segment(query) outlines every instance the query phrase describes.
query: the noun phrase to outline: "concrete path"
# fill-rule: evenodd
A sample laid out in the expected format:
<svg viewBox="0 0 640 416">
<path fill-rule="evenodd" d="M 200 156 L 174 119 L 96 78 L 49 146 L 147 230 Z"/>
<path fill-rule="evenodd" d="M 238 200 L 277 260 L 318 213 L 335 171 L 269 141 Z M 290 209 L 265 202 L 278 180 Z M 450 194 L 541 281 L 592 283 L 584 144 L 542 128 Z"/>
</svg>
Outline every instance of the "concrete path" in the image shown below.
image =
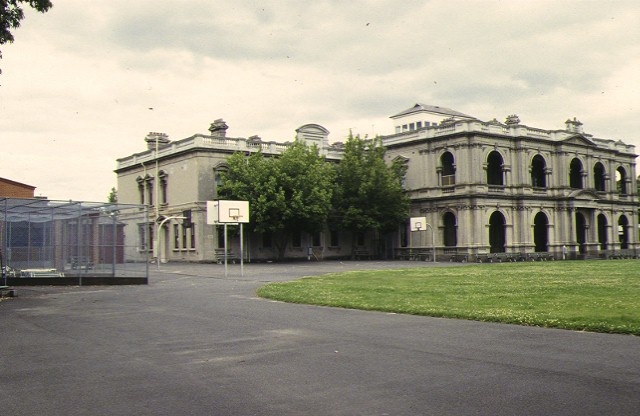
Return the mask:
<svg viewBox="0 0 640 416">
<path fill-rule="evenodd" d="M 327 262 L 246 265 L 243 277 L 238 266 L 229 266 L 229 276 L 225 278 L 223 266 L 170 264 L 152 272 L 149 286 L 107 287 L 49 287 L 19 288 L 19 297 L 0 302 L 0 412 L 3 416 L 26 415 L 505 415 L 637 415 L 640 408 L 640 337 L 588 333 L 287 304 L 257 298 L 254 291 L 266 282 L 287 280 L 306 275 L 366 268 L 434 267 L 430 264 L 414 262 Z"/>
</svg>

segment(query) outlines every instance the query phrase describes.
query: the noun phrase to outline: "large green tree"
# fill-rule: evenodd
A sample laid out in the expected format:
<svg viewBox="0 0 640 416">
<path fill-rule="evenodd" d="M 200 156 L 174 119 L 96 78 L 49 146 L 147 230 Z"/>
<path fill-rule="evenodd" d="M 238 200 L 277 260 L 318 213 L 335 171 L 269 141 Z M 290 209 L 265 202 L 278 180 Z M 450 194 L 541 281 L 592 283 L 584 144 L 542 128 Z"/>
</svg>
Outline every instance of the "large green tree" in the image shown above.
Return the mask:
<svg viewBox="0 0 640 416">
<path fill-rule="evenodd" d="M 20 22 L 24 19 L 23 3 L 27 3 L 31 7 L 38 11 L 43 13 L 49 10 L 53 5 L 50 0 L 0 0 L 0 44 L 10 43 L 14 41 L 14 37 L 12 31 L 20 26 Z M 0 50 L 0 58 L 3 56 Z"/>
<path fill-rule="evenodd" d="M 399 162 L 394 162 L 389 165 L 385 161 L 386 150 L 383 146 L 380 138 L 365 140 L 350 134 L 346 142 L 344 155 L 337 168 L 336 186 L 333 203 L 335 222 L 339 223 L 342 229 L 348 230 L 353 233 L 371 231 L 378 237 L 383 233 L 393 231 L 408 219 L 410 202 L 402 186 L 406 169 L 405 165 Z"/>
<path fill-rule="evenodd" d="M 334 167 L 320 156 L 317 146 L 309 147 L 301 141 L 297 141 L 279 157 L 266 157 L 260 152 L 247 156 L 242 153 L 236 153 L 228 159 L 229 170 L 223 175 L 223 181 L 218 193 L 220 198 L 249 201 L 251 226 L 255 232 L 270 234 L 278 251 L 278 258 L 282 259 L 294 231 L 316 232 L 320 230 L 326 223 L 331 207 L 331 203 L 334 186 Z"/>
</svg>

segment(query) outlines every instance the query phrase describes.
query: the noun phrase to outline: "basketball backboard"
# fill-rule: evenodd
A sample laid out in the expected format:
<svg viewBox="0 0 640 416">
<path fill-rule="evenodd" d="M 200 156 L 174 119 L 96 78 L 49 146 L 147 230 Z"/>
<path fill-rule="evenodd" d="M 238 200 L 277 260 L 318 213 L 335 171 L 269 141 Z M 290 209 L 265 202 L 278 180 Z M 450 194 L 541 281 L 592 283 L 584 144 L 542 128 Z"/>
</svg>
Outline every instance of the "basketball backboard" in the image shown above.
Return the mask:
<svg viewBox="0 0 640 416">
<path fill-rule="evenodd" d="M 427 225 L 426 217 L 411 217 L 410 220 L 410 230 L 413 231 L 422 231 L 426 229 Z"/>
<path fill-rule="evenodd" d="M 231 223 L 235 224 L 240 223 L 249 223 L 249 201 L 218 200 L 219 201 L 207 201 L 207 224 L 218 224 Z"/>
</svg>

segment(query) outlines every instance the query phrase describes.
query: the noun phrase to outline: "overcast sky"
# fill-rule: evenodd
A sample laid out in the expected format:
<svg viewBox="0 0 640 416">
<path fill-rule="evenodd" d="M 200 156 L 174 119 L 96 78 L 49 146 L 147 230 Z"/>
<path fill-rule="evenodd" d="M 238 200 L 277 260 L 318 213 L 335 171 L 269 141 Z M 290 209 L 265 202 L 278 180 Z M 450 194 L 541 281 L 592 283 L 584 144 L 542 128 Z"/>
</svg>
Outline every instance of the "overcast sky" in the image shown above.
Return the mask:
<svg viewBox="0 0 640 416">
<path fill-rule="evenodd" d="M 144 138 L 149 131 L 166 132 L 173 141 L 206 131 L 215 118 L 225 119 L 230 137 L 261 136 L 264 140 L 291 141 L 300 125 L 316 122 L 330 130 L 330 141 L 344 141 L 350 129 L 356 134 L 392 134 L 391 116 L 418 103 L 448 107 L 487 121 L 516 113 L 525 125 L 547 129 L 562 129 L 567 118 L 578 117 L 587 133 L 640 146 L 640 1 L 435 1 L 389 0 L 371 1 L 131 0 L 121 1 L 53 0 L 54 7 L 44 15 L 29 10 L 12 44 L 1 46 L 0 107 L 0 176 L 37 187 L 36 194 L 55 199 L 105 201 L 116 180 L 116 159 L 146 150 Z"/>
</svg>

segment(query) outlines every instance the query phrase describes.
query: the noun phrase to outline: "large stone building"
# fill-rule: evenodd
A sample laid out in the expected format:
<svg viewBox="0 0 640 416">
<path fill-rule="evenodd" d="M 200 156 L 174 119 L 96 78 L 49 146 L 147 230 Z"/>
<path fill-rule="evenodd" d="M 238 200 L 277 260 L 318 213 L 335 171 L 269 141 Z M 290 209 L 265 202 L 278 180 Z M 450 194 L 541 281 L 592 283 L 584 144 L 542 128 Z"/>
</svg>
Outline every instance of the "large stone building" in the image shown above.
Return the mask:
<svg viewBox="0 0 640 416">
<path fill-rule="evenodd" d="M 150 220 L 145 219 L 143 215 L 128 218 L 128 230 L 137 229 L 140 237 L 137 251 L 142 255 L 151 252 L 162 261 L 218 261 L 224 246 L 223 227 L 206 224 L 206 201 L 217 200 L 217 187 L 220 183 L 222 171 L 227 168 L 226 159 L 235 152 L 251 153 L 259 151 L 268 156 L 277 156 L 287 149 L 291 143 L 266 142 L 257 136 L 246 138 L 229 138 L 226 133 L 228 126 L 220 119 L 212 123 L 207 134 L 197 134 L 185 139 L 171 142 L 164 133 L 151 133 L 145 138 L 147 150 L 118 160 L 116 172 L 118 177 L 118 202 L 146 204 L 151 206 Z M 285 255 L 290 258 L 305 258 L 311 255 L 318 257 L 348 256 L 351 245 L 344 242 L 337 245 L 325 244 L 322 233 L 314 236 L 301 233 L 294 236 Z M 329 132 L 320 125 L 308 124 L 296 129 L 296 138 L 318 146 L 327 160 L 339 160 L 342 153 L 340 145 L 330 145 L 328 141 Z M 277 250 L 266 236 L 247 233 L 243 251 L 248 259 L 259 260 L 277 258 Z M 230 235 L 229 248 L 233 256 L 240 252 L 239 237 Z"/>
<path fill-rule="evenodd" d="M 426 253 L 428 247 L 434 247 L 440 259 L 486 259 L 494 253 L 514 259 L 541 255 L 577 258 L 638 249 L 638 200 L 636 192 L 635 148 L 620 141 L 598 139 L 584 132 L 582 124 L 576 119 L 569 119 L 562 130 L 545 130 L 526 126 L 515 116 L 509 116 L 504 123 L 494 120 L 486 122 L 447 108 L 418 104 L 391 117 L 395 133 L 382 137 L 389 160 L 397 159 L 405 162 L 408 168 L 405 186 L 412 201 L 411 217 L 425 217 L 433 233 L 424 236 L 410 230 L 408 225 L 399 227 L 390 250 L 385 255 L 412 256 L 417 252 Z M 150 251 L 164 261 L 216 261 L 223 246 L 222 227 L 206 224 L 206 201 L 217 199 L 217 188 L 228 156 L 235 152 L 251 153 L 260 150 L 266 155 L 278 155 L 288 147 L 288 143 L 264 142 L 259 137 L 233 138 L 226 136 L 227 124 L 218 119 L 209 127 L 209 134 L 199 134 L 173 142 L 163 133 L 150 133 L 146 138 L 147 150 L 117 160 L 119 202 L 151 205 L 151 221 L 142 216 L 129 218 L 130 228 L 140 231 L 137 253 L 145 254 Z M 373 249 L 373 242 L 360 234 L 352 245 L 351 236 L 327 232 L 314 235 L 294 235 L 285 256 L 292 258 L 325 258 L 349 256 L 353 247 L 364 253 Z M 316 124 L 307 124 L 296 130 L 297 138 L 318 145 L 327 160 L 340 160 L 343 147 L 328 142 L 328 130 Z M 249 260 L 274 259 L 276 252 L 267 236 L 247 234 L 244 251 Z M 237 237 L 229 244 L 232 251 L 239 252 Z"/>
<path fill-rule="evenodd" d="M 394 116 L 396 134 L 384 137 L 383 141 L 389 158 L 407 162 L 406 188 L 412 201 L 412 217 L 425 217 L 435 230 L 435 244 L 441 254 L 484 258 L 491 253 L 503 253 L 513 259 L 539 256 L 532 253 L 549 253 L 555 257 L 568 256 L 572 258 L 609 255 L 617 251 L 638 249 L 638 206 L 634 146 L 619 141 L 598 139 L 584 132 L 582 124 L 576 118 L 567 120 L 564 129 L 546 130 L 526 126 L 514 115 L 507 117 L 504 123 L 494 120 L 485 122 L 452 110 L 419 104 Z M 434 116 L 442 119 L 434 124 Z"/>
</svg>

